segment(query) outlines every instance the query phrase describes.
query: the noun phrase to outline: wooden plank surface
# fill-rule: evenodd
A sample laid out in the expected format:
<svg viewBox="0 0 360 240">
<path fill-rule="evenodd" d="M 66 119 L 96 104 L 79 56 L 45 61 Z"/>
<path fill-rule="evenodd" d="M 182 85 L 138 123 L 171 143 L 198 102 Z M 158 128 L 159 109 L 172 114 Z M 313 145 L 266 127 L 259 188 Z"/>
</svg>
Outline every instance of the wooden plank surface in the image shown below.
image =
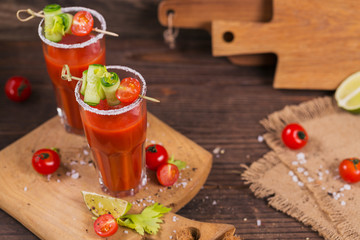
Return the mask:
<svg viewBox="0 0 360 240">
<path fill-rule="evenodd" d="M 359 70 L 360 58 L 356 53 L 360 50 L 357 37 L 357 30 L 360 26 L 360 18 L 358 12 L 360 8 L 359 2 L 355 0 L 344 1 L 340 0 L 328 1 L 325 5 L 322 0 L 296 0 L 292 1 L 282 0 L 274 0 L 273 17 L 269 23 L 262 23 L 218 20 L 214 21 L 212 27 L 213 56 L 231 56 L 242 54 L 274 53 L 278 56 L 274 84 L 274 88 L 320 89 L 334 90 L 344 79 Z M 225 39 L 227 35 L 232 35 L 232 39 Z"/>
<path fill-rule="evenodd" d="M 241 67 L 232 65 L 226 58 L 212 58 L 211 53 L 211 39 L 207 32 L 195 30 L 181 30 L 176 50 L 169 50 L 163 41 L 162 34 L 164 29 L 157 20 L 157 0 L 140 1 L 66 1 L 70 5 L 81 5 L 96 8 L 101 12 L 106 12 L 108 28 L 117 32 L 122 36 L 117 39 L 107 37 L 107 60 L 109 64 L 121 63 L 132 67 L 141 72 L 149 83 L 148 95 L 161 99 L 161 104 L 148 104 L 149 111 L 173 128 L 211 152 L 217 147 L 224 149 L 226 153 L 213 156 L 213 167 L 203 189 L 176 214 L 196 221 L 233 224 L 236 228 L 236 233 L 245 239 L 300 239 L 323 239 L 309 228 L 268 206 L 264 200 L 255 198 L 249 189 L 240 178 L 241 164 L 250 164 L 268 151 L 268 147 L 256 139 L 265 131 L 258 122 L 268 114 L 289 104 L 295 104 L 320 96 L 333 94 L 333 91 L 274 90 L 272 86 L 275 68 L 271 66 L 265 67 Z M 22 7 L 43 6 L 47 2 L 38 0 L 30 2 L 22 0 L 15 2 L 7 0 L 0 2 L 0 19 L 7 23 L 0 26 L 0 91 L 3 92 L 5 79 L 16 74 L 23 75 L 29 78 L 33 87 L 32 97 L 26 102 L 21 104 L 10 102 L 4 94 L 0 94 L 0 149 L 4 148 L 46 121 L 56 114 L 55 101 L 47 74 L 39 40 L 34 29 L 34 22 L 22 25 L 15 20 L 9 12 Z M 0 239 L 22 240 L 39 239 L 21 224 L 3 211 L 0 211 Z M 261 220 L 261 226 L 257 226 L 257 220 Z"/>
</svg>

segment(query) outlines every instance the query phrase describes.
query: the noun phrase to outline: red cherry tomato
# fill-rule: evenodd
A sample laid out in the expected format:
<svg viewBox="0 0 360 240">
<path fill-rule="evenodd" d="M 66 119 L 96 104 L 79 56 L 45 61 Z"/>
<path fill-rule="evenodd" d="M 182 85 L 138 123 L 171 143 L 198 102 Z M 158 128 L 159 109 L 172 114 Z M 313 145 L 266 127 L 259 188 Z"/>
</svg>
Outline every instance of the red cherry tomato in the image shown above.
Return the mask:
<svg viewBox="0 0 360 240">
<path fill-rule="evenodd" d="M 282 134 L 282 139 L 285 145 L 291 149 L 299 149 L 306 145 L 306 144 L 308 140 L 308 136 L 304 128 L 300 125 L 296 123 L 292 123 L 290 124 L 289 124 L 283 129 Z"/>
<path fill-rule="evenodd" d="M 349 159 L 345 159 L 340 163 L 339 168 L 339 173 L 343 180 L 349 183 L 354 183 L 360 181 L 360 160 L 357 158 L 347 158 Z"/>
<path fill-rule="evenodd" d="M 139 96 L 141 90 L 141 86 L 139 81 L 138 80 L 134 78 L 129 77 L 122 80 L 121 79 L 120 85 L 116 92 L 116 97 L 123 103 L 131 103 L 135 101 Z"/>
<path fill-rule="evenodd" d="M 54 173 L 58 168 L 60 164 L 60 158 L 58 154 L 58 153 L 53 150 L 49 149 L 41 149 L 37 151 L 33 155 L 32 159 L 32 163 L 33 167 L 38 173 L 43 174 L 45 175 Z"/>
<path fill-rule="evenodd" d="M 177 166 L 173 164 L 167 163 L 165 163 L 158 167 L 157 172 L 157 178 L 160 184 L 164 186 L 172 186 L 177 180 L 179 176 L 179 171 Z"/>
<path fill-rule="evenodd" d="M 114 217 L 110 214 L 106 214 L 99 216 L 94 223 L 94 229 L 97 235 L 101 236 L 102 237 L 108 237 L 114 234 L 115 234 L 118 229 L 118 225 Z"/>
<path fill-rule="evenodd" d="M 94 22 L 92 15 L 89 12 L 85 11 L 79 11 L 74 15 L 72 24 L 71 29 L 72 33 L 77 36 L 83 36 L 87 35 L 91 32 L 93 28 Z"/>
<path fill-rule="evenodd" d="M 29 80 L 21 76 L 15 76 L 8 79 L 5 86 L 5 92 L 8 98 L 13 101 L 20 102 L 25 100 L 30 96 L 31 92 L 31 86 Z"/>
<path fill-rule="evenodd" d="M 156 171 L 159 166 L 165 163 L 167 163 L 168 159 L 168 154 L 166 150 L 163 146 L 157 144 L 153 144 L 146 147 L 146 164 L 148 168 L 154 171 Z"/>
</svg>

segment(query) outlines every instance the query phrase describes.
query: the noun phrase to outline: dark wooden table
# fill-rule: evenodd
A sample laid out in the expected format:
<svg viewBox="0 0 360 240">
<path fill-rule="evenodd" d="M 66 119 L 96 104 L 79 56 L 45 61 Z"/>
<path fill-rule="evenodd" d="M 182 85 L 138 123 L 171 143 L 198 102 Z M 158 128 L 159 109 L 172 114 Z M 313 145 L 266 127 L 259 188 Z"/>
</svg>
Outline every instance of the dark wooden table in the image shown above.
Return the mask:
<svg viewBox="0 0 360 240">
<path fill-rule="evenodd" d="M 213 167 L 205 186 L 193 200 L 177 213 L 183 216 L 200 221 L 234 224 L 237 234 L 244 239 L 322 239 L 317 233 L 288 216 L 268 206 L 265 200 L 256 198 L 241 179 L 239 172 L 243 171 L 239 164 L 250 165 L 269 150 L 265 143 L 258 142 L 257 137 L 265 131 L 258 122 L 275 110 L 279 110 L 288 104 L 295 104 L 321 96 L 333 94 L 333 92 L 297 90 L 276 90 L 271 87 L 276 66 L 242 67 L 233 65 L 225 58 L 214 58 L 211 54 L 211 41 L 209 33 L 199 30 L 181 30 L 177 42 L 177 48 L 171 51 L 163 41 L 162 34 L 165 29 L 157 22 L 157 10 L 158 0 L 134 0 L 102 1 L 66 1 L 66 6 L 79 5 L 96 9 L 105 16 L 109 29 L 120 34 L 119 38 L 107 37 L 107 63 L 131 66 L 145 76 L 149 87 L 148 94 L 161 100 L 161 104 L 148 104 L 149 111 L 178 131 L 211 152 L 217 147 L 224 149 L 226 153 L 214 157 Z M 40 9 L 49 2 L 38 0 L 28 2 L 24 0 L 1 0 L 0 8 L 0 87 L 0 150 L 20 138 L 56 114 L 56 105 L 50 81 L 46 71 L 40 41 L 37 35 L 38 19 L 22 24 L 15 19 L 15 11 L 22 8 Z M 7 99 L 4 93 L 5 80 L 14 75 L 22 75 L 30 79 L 33 89 L 30 99 L 23 103 L 14 103 Z M 4 211 L 0 210 L 0 239 L 39 239 Z M 261 219 L 261 227 L 256 224 L 256 219 Z"/>
</svg>

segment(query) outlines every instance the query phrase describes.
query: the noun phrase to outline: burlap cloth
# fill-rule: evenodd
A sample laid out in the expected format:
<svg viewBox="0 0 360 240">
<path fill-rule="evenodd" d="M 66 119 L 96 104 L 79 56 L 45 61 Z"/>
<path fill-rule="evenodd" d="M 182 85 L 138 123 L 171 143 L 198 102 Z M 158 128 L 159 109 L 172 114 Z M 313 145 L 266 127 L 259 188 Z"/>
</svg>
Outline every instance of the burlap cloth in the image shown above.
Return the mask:
<svg viewBox="0 0 360 240">
<path fill-rule="evenodd" d="M 340 162 L 345 158 L 354 157 L 360 157 L 360 116 L 352 114 L 338 108 L 333 98 L 329 97 L 320 98 L 295 106 L 288 106 L 281 110 L 270 115 L 260 122 L 267 131 L 264 135 L 265 140 L 272 150 L 245 170 L 242 177 L 250 184 L 250 188 L 257 197 L 268 199 L 270 205 L 310 226 L 326 239 L 338 239 L 351 240 L 360 239 L 360 183 L 348 184 L 341 179 L 337 170 Z M 309 140 L 306 146 L 298 151 L 291 150 L 284 146 L 281 139 L 281 132 L 285 125 L 293 122 L 300 123 L 306 130 L 309 136 Z"/>
</svg>

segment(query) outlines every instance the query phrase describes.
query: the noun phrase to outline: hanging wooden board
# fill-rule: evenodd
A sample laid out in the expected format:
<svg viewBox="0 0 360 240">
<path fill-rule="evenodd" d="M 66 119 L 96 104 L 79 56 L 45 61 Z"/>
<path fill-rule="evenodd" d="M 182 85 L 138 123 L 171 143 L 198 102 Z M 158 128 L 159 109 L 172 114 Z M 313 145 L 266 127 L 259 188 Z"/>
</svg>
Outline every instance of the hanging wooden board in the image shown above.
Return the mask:
<svg viewBox="0 0 360 240">
<path fill-rule="evenodd" d="M 358 53 L 360 49 L 359 31 L 360 27 L 360 2 L 356 0 L 332 0 L 324 2 L 323 0 L 275 0 L 273 9 L 274 15 L 272 21 L 267 23 L 261 23 L 217 20 L 213 21 L 212 28 L 212 47 L 214 56 L 234 56 L 241 54 L 275 53 L 278 59 L 274 83 L 274 88 L 316 89 L 333 90 L 347 77 L 360 69 L 360 57 Z"/>
<path fill-rule="evenodd" d="M 94 167 L 91 163 L 92 156 L 88 152 L 87 142 L 84 137 L 71 134 L 65 132 L 58 117 L 54 117 L 19 140 L 0 151 L 0 208 L 15 218 L 40 238 L 48 240 L 57 239 L 99 239 L 93 230 L 93 223 L 92 216 L 86 207 L 81 194 L 82 190 L 102 194 Z M 212 155 L 201 147 L 165 124 L 149 113 L 147 138 L 148 144 L 155 142 L 163 144 L 171 154 L 187 163 L 188 168 L 181 170 L 181 177 L 173 187 L 163 187 L 158 184 L 154 172 L 148 170 L 148 182 L 145 188 L 141 189 L 139 193 L 132 197 L 123 198 L 133 204 L 132 212 L 140 212 L 142 208 L 154 202 L 158 202 L 172 208 L 172 213 L 166 215 L 162 230 L 154 239 L 169 239 L 170 235 L 175 235 L 174 230 L 178 232 L 182 229 L 192 227 L 197 229 L 208 239 L 214 239 L 229 231 L 233 231 L 234 227 L 230 225 L 201 223 L 189 220 L 173 214 L 177 211 L 194 197 L 203 185 L 210 171 L 212 163 Z M 33 153 L 39 148 L 55 147 L 60 149 L 62 166 L 50 178 L 40 175 L 33 170 L 31 160 Z M 127 234 L 122 230 L 109 239 L 140 239 L 139 235 L 129 230 Z"/>
<path fill-rule="evenodd" d="M 270 21 L 272 16 L 272 0 L 164 0 L 159 4 L 158 11 L 158 21 L 164 26 L 168 26 L 168 13 L 173 11 L 173 26 L 179 28 L 202 29 L 209 31 L 211 31 L 211 22 L 215 20 L 226 20 L 252 22 L 263 22 Z M 239 65 L 264 65 L 275 64 L 276 58 L 272 55 L 261 54 L 257 55 L 246 55 L 230 56 L 228 57 L 232 63 Z"/>
</svg>

